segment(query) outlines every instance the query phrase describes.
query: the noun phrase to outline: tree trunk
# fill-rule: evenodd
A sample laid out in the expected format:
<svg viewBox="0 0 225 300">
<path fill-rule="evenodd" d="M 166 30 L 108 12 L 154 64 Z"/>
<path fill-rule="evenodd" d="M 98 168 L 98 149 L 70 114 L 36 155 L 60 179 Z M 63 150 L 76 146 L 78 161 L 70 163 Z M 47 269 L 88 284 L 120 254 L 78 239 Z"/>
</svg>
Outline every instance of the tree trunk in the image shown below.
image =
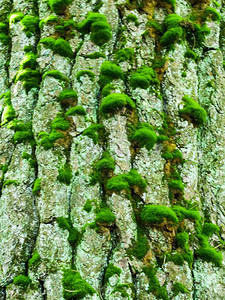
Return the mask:
<svg viewBox="0 0 225 300">
<path fill-rule="evenodd" d="M 163 1 L 131 0 L 85 0 L 0 0 L 0 65 L 1 149 L 0 154 L 1 172 L 0 229 L 0 299 L 100 299 L 225 299 L 225 264 L 223 258 L 225 251 L 225 129 L 224 106 L 225 77 L 223 58 L 225 54 L 225 1 L 167 0 Z"/>
</svg>

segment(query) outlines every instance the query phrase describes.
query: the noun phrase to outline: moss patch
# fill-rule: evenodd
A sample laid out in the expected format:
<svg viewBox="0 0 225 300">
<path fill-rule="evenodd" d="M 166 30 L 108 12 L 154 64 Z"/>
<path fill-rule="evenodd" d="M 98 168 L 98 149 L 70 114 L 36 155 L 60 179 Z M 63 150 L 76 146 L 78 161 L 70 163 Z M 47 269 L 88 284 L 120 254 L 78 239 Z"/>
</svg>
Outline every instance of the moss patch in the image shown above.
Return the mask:
<svg viewBox="0 0 225 300">
<path fill-rule="evenodd" d="M 148 205 L 144 207 L 141 214 L 141 218 L 143 222 L 150 224 L 159 224 L 163 222 L 165 220 L 170 221 L 174 223 L 178 223 L 178 219 L 176 215 L 172 209 L 168 207 L 161 205 Z"/>
</svg>

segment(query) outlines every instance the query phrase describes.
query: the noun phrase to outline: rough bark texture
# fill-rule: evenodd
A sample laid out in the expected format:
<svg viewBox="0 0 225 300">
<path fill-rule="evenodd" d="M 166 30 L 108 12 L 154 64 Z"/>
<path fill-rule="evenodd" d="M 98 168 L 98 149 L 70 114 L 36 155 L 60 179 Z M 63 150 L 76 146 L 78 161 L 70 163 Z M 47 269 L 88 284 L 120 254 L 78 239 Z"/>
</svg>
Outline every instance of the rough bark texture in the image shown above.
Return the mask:
<svg viewBox="0 0 225 300">
<path fill-rule="evenodd" d="M 221 0 L 217 2 L 178 0 L 173 6 L 173 1 L 79 0 L 69 1 L 64 10 L 57 11 L 51 4 L 57 1 L 33 0 L 0 0 L 0 66 L 1 120 L 0 137 L 1 188 L 0 212 L 0 299 L 123 299 L 225 299 L 225 244 L 225 78 L 223 58 L 225 54 L 225 2 Z M 114 85 L 108 93 L 125 94 L 133 100 L 134 105 L 113 106 L 110 111 L 104 113 L 101 104 L 106 94 L 102 94 L 103 80 L 100 69 L 103 61 L 111 61 L 121 68 L 123 73 L 115 75 L 111 68 L 108 72 L 109 83 Z M 79 26 L 87 17 L 87 12 L 96 12 L 106 17 L 112 37 L 98 46 L 100 37 L 93 39 L 94 25 L 82 33 Z M 193 111 L 189 114 L 178 113 L 184 105 L 184 96 L 194 98 L 207 113 L 206 121 L 199 124 L 193 121 Z M 144 123 L 150 124 L 149 132 L 157 135 L 157 142 L 150 146 L 134 137 Z M 40 40 L 47 37 L 69 41 L 73 54 L 48 46 Z M 131 76 L 143 66 L 151 68 L 153 75 L 143 74 L 144 79 L 150 77 L 148 87 L 132 83 Z M 82 105 L 87 115 L 65 116 L 68 108 Z M 198 42 L 194 24 L 205 25 L 211 30 L 208 35 L 201 33 L 202 42 Z M 182 28 L 183 33 L 179 38 L 179 31 L 165 43 L 162 38 L 170 28 Z M 182 17 L 179 24 L 167 26 L 164 19 L 171 14 L 176 14 Z M 66 89 L 77 91 L 77 97 L 64 97 L 64 101 L 59 102 L 59 94 Z M 23 24 L 24 16 L 38 17 L 33 31 L 31 21 L 26 28 Z M 57 69 L 66 79 L 44 73 Z M 124 58 L 119 50 L 130 47 L 131 54 Z M 56 28 L 69 20 L 75 21 L 66 28 Z M 115 177 L 118 181 L 114 188 L 109 187 L 110 180 Z M 37 54 L 36 64 L 27 56 Z M 154 221 L 148 221 L 144 216 L 144 212 Z M 46 21 L 49 15 L 59 18 Z M 56 117 L 60 118 L 60 125 L 55 125 Z M 48 135 L 61 134 L 59 139 Z M 125 183 L 126 187 L 119 188 L 119 183 Z M 186 54 L 188 49 L 195 52 L 190 55 Z M 215 8 L 207 13 L 207 7 Z M 144 136 L 145 142 L 152 138 Z M 92 124 L 101 124 L 94 129 Z"/>
</svg>

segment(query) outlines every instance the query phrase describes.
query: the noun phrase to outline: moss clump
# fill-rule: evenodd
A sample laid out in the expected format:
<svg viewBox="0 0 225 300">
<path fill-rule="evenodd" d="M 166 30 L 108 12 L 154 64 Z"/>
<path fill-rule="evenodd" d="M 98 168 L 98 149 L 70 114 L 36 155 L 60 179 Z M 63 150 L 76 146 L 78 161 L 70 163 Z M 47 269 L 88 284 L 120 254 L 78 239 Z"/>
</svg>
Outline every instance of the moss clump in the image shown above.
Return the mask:
<svg viewBox="0 0 225 300">
<path fill-rule="evenodd" d="M 115 58 L 117 62 L 118 63 L 122 62 L 127 61 L 131 63 L 133 63 L 134 59 L 134 49 L 132 48 L 126 48 L 122 49 L 116 52 L 115 57 Z"/>
<path fill-rule="evenodd" d="M 172 190 L 178 190 L 182 191 L 184 190 L 184 186 L 182 180 L 178 179 L 169 179 L 168 182 L 168 187 Z"/>
<path fill-rule="evenodd" d="M 60 81 L 67 81 L 68 83 L 69 79 L 67 77 L 63 76 L 61 72 L 57 70 L 50 70 L 52 71 L 48 71 L 43 74 L 42 78 L 43 80 L 48 76 L 50 76 Z"/>
<path fill-rule="evenodd" d="M 104 282 L 107 283 L 112 276 L 117 275 L 119 276 L 121 273 L 122 272 L 120 268 L 117 267 L 110 263 L 107 268 L 105 273 Z"/>
<path fill-rule="evenodd" d="M 104 130 L 104 126 L 101 124 L 93 124 L 89 126 L 83 133 L 84 136 L 87 136 L 93 140 L 94 144 L 97 144 L 99 141 L 100 136 L 103 134 Z"/>
<path fill-rule="evenodd" d="M 70 103 L 75 103 L 77 100 L 78 99 L 77 92 L 71 89 L 67 89 L 63 90 L 60 94 L 58 98 L 58 102 L 59 100 L 63 105 L 72 104 Z"/>
<path fill-rule="evenodd" d="M 111 82 L 112 80 L 117 79 L 123 79 L 123 73 L 120 67 L 113 63 L 114 62 L 109 61 L 105 61 L 101 66 L 100 70 L 101 74 L 100 72 L 99 84 L 103 87 Z"/>
<path fill-rule="evenodd" d="M 37 28 L 39 23 L 39 18 L 34 16 L 27 15 L 23 17 L 20 22 L 22 26 L 22 30 L 26 33 L 27 37 L 30 37 L 35 34 Z"/>
<path fill-rule="evenodd" d="M 27 52 L 20 64 L 20 68 L 23 69 L 29 68 L 31 69 L 35 69 L 37 65 L 36 58 L 37 60 L 37 55 L 32 52 Z"/>
<path fill-rule="evenodd" d="M 144 233 L 142 231 L 138 230 L 137 237 L 137 241 L 135 242 L 134 246 L 130 251 L 129 249 L 128 254 L 129 252 L 133 255 L 139 259 L 143 259 L 147 253 L 149 249 L 149 245 L 148 240 Z"/>
<path fill-rule="evenodd" d="M 131 76 L 130 81 L 130 83 L 133 88 L 139 88 L 146 89 L 151 86 L 149 85 L 154 85 L 154 86 L 159 84 L 159 79 L 158 81 L 156 73 L 152 68 L 148 67 L 143 67 L 139 69 Z"/>
<path fill-rule="evenodd" d="M 36 195 L 40 192 L 41 188 L 41 178 L 37 178 L 34 183 L 34 188 L 33 186 L 32 192 L 35 196 Z"/>
<path fill-rule="evenodd" d="M 98 225 L 102 225 L 102 224 L 106 225 L 106 224 L 110 226 L 110 225 L 114 224 L 114 223 L 116 219 L 115 215 L 111 212 L 111 210 L 107 208 L 102 208 L 104 209 L 99 209 L 101 210 L 97 213 L 96 218 L 95 220 Z"/>
<path fill-rule="evenodd" d="M 183 283 L 177 282 L 173 285 L 173 288 L 174 296 L 176 296 L 180 293 L 184 294 L 185 293 L 189 293 L 189 292 L 185 286 L 186 285 L 181 284 Z"/>
<path fill-rule="evenodd" d="M 29 268 L 34 266 L 38 264 L 40 262 L 41 258 L 38 252 L 39 251 L 35 251 L 30 259 L 29 258 L 28 264 Z"/>
<path fill-rule="evenodd" d="M 39 140 L 41 137 L 41 140 L 39 142 L 40 145 L 44 147 L 45 150 L 47 150 L 53 147 L 55 141 L 61 138 L 64 138 L 64 134 L 55 130 L 52 130 L 50 134 L 49 134 L 45 132 L 40 132 L 38 136 Z"/>
<path fill-rule="evenodd" d="M 57 178 L 60 182 L 67 184 L 65 185 L 70 185 L 71 180 L 73 176 L 72 177 L 72 173 L 71 166 L 69 164 L 65 164 L 63 167 L 59 168 L 59 172 Z"/>
<path fill-rule="evenodd" d="M 151 150 L 157 141 L 157 136 L 152 126 L 146 123 L 141 123 L 137 128 L 129 137 L 130 141 L 136 144 L 141 148 L 144 147 L 148 150 Z"/>
<path fill-rule="evenodd" d="M 66 9 L 68 5 L 72 3 L 72 0 L 48 0 L 48 3 L 52 11 L 59 15 L 64 14 L 65 10 Z"/>
<path fill-rule="evenodd" d="M 179 265 L 181 265 L 179 266 L 183 265 L 184 261 L 184 258 L 182 254 L 178 252 L 173 252 L 175 253 L 170 253 L 166 255 L 167 261 L 172 261 L 174 264 Z"/>
<path fill-rule="evenodd" d="M 161 36 L 160 43 L 164 46 L 165 46 L 170 50 L 172 45 L 180 39 L 182 38 L 184 32 L 183 31 L 182 27 L 174 27 L 176 28 L 172 28 L 166 31 L 162 37 Z"/>
<path fill-rule="evenodd" d="M 77 107 L 72 107 L 65 113 L 65 117 L 77 115 L 80 115 L 85 116 L 86 114 L 86 112 L 83 106 L 75 106 Z"/>
<path fill-rule="evenodd" d="M 134 14 L 128 14 L 130 15 L 126 16 L 126 20 L 129 24 L 129 22 L 134 22 L 136 26 L 139 26 L 140 23 L 138 21 L 137 15 L 136 17 Z"/>
<path fill-rule="evenodd" d="M 37 162 L 33 155 L 30 154 L 24 151 L 22 155 L 22 158 L 27 160 L 30 166 L 30 167 L 35 168 L 37 166 Z"/>
<path fill-rule="evenodd" d="M 214 8 L 208 6 L 205 10 L 203 15 L 207 18 L 208 17 L 209 17 L 214 21 L 220 22 L 221 18 L 221 16 L 219 12 Z"/>
<path fill-rule="evenodd" d="M 176 236 L 176 239 L 178 246 L 182 248 L 184 251 L 188 251 L 189 245 L 189 236 L 187 232 L 180 232 L 182 233 L 178 233 Z"/>
<path fill-rule="evenodd" d="M 89 294 L 89 295 L 93 295 L 95 292 L 95 290 L 83 279 L 82 278 L 78 271 L 77 271 L 70 269 L 66 269 L 68 270 L 64 270 L 63 279 L 62 278 L 63 290 L 63 295 L 65 299 L 80 299 L 84 297 Z"/>
<path fill-rule="evenodd" d="M 2 124 L 0 125 L 4 125 L 4 124 L 9 122 L 15 118 L 15 111 L 12 105 L 11 100 L 11 94 L 10 92 L 6 92 L 0 96 L 0 100 L 4 98 L 3 108 L 4 108 L 2 116 Z"/>
<path fill-rule="evenodd" d="M 221 252 L 218 252 L 213 248 L 209 246 L 205 246 L 207 247 L 201 247 L 195 251 L 196 255 L 200 257 L 201 259 L 205 261 L 214 263 L 217 267 L 221 266 L 223 257 Z"/>
<path fill-rule="evenodd" d="M 193 210 L 189 210 L 183 207 L 179 206 L 173 206 L 173 210 L 176 214 L 179 219 L 179 221 L 182 221 L 184 219 L 188 219 L 192 220 L 201 221 L 201 217 L 198 211 Z"/>
<path fill-rule="evenodd" d="M 23 69 L 21 68 L 17 74 L 15 79 L 16 83 L 18 81 L 22 81 L 23 83 L 24 88 L 25 88 L 27 94 L 32 88 L 37 88 L 39 87 L 40 79 L 40 73 L 38 70 L 34 70 L 30 68 L 27 68 Z"/>
<path fill-rule="evenodd" d="M 64 131 L 67 130 L 70 126 L 69 122 L 66 120 L 65 119 L 62 115 L 57 115 L 57 117 L 52 121 L 51 125 L 51 129 L 54 130 L 58 130 L 56 129 Z"/>
<path fill-rule="evenodd" d="M 156 268 L 148 267 L 144 267 L 143 270 L 144 272 L 147 276 L 149 280 L 149 286 L 148 290 L 155 295 L 157 299 L 169 300 L 169 298 L 167 294 L 166 288 L 165 287 L 161 287 L 159 282 L 156 276 L 157 269 Z"/>
<path fill-rule="evenodd" d="M 102 101 L 102 103 L 100 107 L 100 112 L 104 114 L 108 114 L 113 113 L 122 109 L 126 107 L 133 109 L 135 108 L 135 104 L 132 99 L 128 96 L 124 94 L 120 94 L 114 93 L 105 97 Z"/>
<path fill-rule="evenodd" d="M 16 13 L 12 13 L 9 18 L 9 23 L 10 25 L 17 22 L 21 21 L 23 19 L 24 15 L 22 12 L 14 12 Z"/>
<path fill-rule="evenodd" d="M 178 223 L 178 219 L 176 215 L 172 209 L 163 205 L 148 205 L 144 207 L 141 214 L 141 218 L 145 223 L 154 224 L 159 224 L 163 222 L 165 220 L 170 221 L 174 223 Z"/>
<path fill-rule="evenodd" d="M 111 32 L 111 28 L 109 24 L 107 22 L 107 18 L 103 15 L 99 13 L 89 12 L 86 19 L 79 24 L 78 23 L 77 29 L 84 34 L 91 32 L 91 41 L 96 44 L 96 45 L 101 46 L 110 40 L 112 36 Z"/>
<path fill-rule="evenodd" d="M 219 226 L 216 225 L 212 223 L 205 223 L 202 229 L 202 234 L 203 234 L 209 237 L 213 235 L 214 233 L 217 234 L 221 231 L 220 230 Z"/>
<path fill-rule="evenodd" d="M 8 35 L 8 25 L 6 23 L 0 22 L 0 42 L 4 45 L 8 45 L 10 42 L 10 37 Z"/>
<path fill-rule="evenodd" d="M 40 40 L 39 44 L 43 44 L 44 46 L 45 47 L 50 49 L 55 53 L 60 55 L 64 57 L 67 57 L 72 58 L 73 56 L 73 52 L 71 47 L 68 41 L 67 41 L 62 38 L 56 39 L 49 37 L 47 37 Z"/>
<path fill-rule="evenodd" d="M 51 15 L 47 16 L 44 20 L 43 18 L 39 23 L 39 28 L 42 29 L 44 24 L 51 24 L 59 22 L 59 18 L 57 16 L 53 15 Z"/>
<path fill-rule="evenodd" d="M 3 188 L 8 185 L 17 185 L 15 186 L 19 185 L 19 182 L 17 180 L 6 180 L 3 184 Z"/>
<path fill-rule="evenodd" d="M 31 279 L 28 277 L 24 275 L 21 274 L 19 275 L 15 277 L 14 276 L 13 282 L 14 284 L 22 287 L 25 288 L 31 283 Z"/>
<path fill-rule="evenodd" d="M 102 96 L 105 97 L 107 96 L 112 92 L 110 91 L 115 89 L 115 88 L 114 84 L 107 84 L 107 85 L 103 87 L 102 92 Z"/>
<path fill-rule="evenodd" d="M 85 56 L 86 58 L 95 59 L 102 58 L 106 58 L 106 55 L 103 53 L 99 52 L 96 52 L 89 54 Z"/>
<path fill-rule="evenodd" d="M 180 116 L 189 121 L 196 127 L 202 126 L 205 123 L 207 115 L 206 111 L 193 99 L 187 96 L 185 96 L 182 98 L 184 105 L 185 106 L 181 109 L 179 111 Z"/>
<path fill-rule="evenodd" d="M 84 209 L 87 213 L 91 212 L 92 208 L 93 208 L 92 203 L 90 200 L 88 200 L 85 202 L 85 206 L 84 204 L 83 211 Z"/>
<path fill-rule="evenodd" d="M 75 228 L 73 226 L 70 219 L 69 218 L 59 217 L 57 219 L 57 223 L 60 228 L 64 230 L 68 230 L 69 234 L 68 238 L 68 242 L 69 242 L 71 246 L 75 246 L 78 242 L 81 236 L 80 232 Z"/>
<path fill-rule="evenodd" d="M 89 77 L 90 77 L 91 81 L 93 81 L 94 83 L 95 75 L 92 71 L 88 70 L 82 70 L 80 71 L 76 74 L 76 75 L 77 80 L 81 83 L 83 82 L 79 79 L 83 76 L 86 75 Z"/>
<path fill-rule="evenodd" d="M 30 122 L 25 123 L 19 122 L 17 124 L 15 123 L 11 128 L 15 130 L 17 130 L 16 131 L 13 137 L 13 140 L 15 144 L 23 143 L 27 141 L 33 142 L 34 140 L 34 138 L 32 130 L 32 123 Z"/>
<path fill-rule="evenodd" d="M 142 177 L 136 170 L 132 169 L 127 174 L 123 174 L 113 177 L 109 179 L 106 186 L 107 190 L 115 192 L 120 192 L 124 190 L 129 194 L 131 193 L 131 189 L 133 189 L 135 193 L 143 193 L 147 187 L 147 183 L 146 182 Z"/>
<path fill-rule="evenodd" d="M 194 59 L 192 60 L 196 61 L 200 58 L 199 57 L 193 50 L 189 49 L 188 49 L 185 54 L 184 56 L 187 58 Z"/>
<path fill-rule="evenodd" d="M 95 164 L 93 169 L 94 169 L 93 173 L 91 175 L 91 184 L 93 185 L 97 183 L 98 181 L 102 182 L 103 181 L 108 177 L 108 173 L 112 173 L 114 171 L 115 167 L 115 162 L 108 152 L 104 152 L 101 159 Z"/>
</svg>

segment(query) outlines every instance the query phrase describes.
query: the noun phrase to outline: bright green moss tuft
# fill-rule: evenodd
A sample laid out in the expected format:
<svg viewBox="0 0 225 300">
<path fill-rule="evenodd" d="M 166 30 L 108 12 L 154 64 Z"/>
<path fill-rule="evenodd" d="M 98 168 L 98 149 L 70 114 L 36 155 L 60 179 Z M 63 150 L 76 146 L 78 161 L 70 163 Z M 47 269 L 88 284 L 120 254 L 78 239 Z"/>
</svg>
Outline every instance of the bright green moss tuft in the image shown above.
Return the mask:
<svg viewBox="0 0 225 300">
<path fill-rule="evenodd" d="M 40 72 L 37 70 L 33 70 L 29 68 L 24 68 L 26 69 L 20 69 L 20 70 L 17 74 L 15 79 L 16 83 L 18 81 L 22 81 L 23 83 L 24 88 L 25 88 L 27 94 L 32 88 L 37 88 L 39 87 L 40 79 Z"/>
<path fill-rule="evenodd" d="M 200 221 L 201 221 L 201 217 L 198 211 L 184 209 L 186 208 L 179 206 L 173 206 L 173 210 L 176 214 L 179 219 L 179 221 L 181 221 L 186 218 L 187 219 L 195 220 Z"/>
<path fill-rule="evenodd" d="M 149 249 L 149 245 L 148 240 L 144 233 L 140 232 L 140 230 L 138 230 L 137 237 L 137 242 L 135 242 L 133 249 L 132 248 L 129 252 L 133 255 L 139 259 L 143 259 L 147 253 Z"/>
<path fill-rule="evenodd" d="M 161 36 L 160 43 L 164 46 L 165 46 L 169 49 L 171 49 L 171 45 L 172 45 L 180 39 L 181 39 L 183 35 L 183 31 L 182 27 L 175 27 L 166 31 L 162 37 Z"/>
<path fill-rule="evenodd" d="M 61 138 L 64 138 L 64 134 L 55 130 L 52 130 L 50 134 L 48 134 L 45 132 L 40 132 L 38 136 L 38 138 L 42 138 L 41 139 L 39 143 L 39 144 L 44 147 L 45 150 L 52 148 L 55 141 Z"/>
<path fill-rule="evenodd" d="M 130 81 L 130 83 L 133 88 L 138 88 L 146 89 L 152 85 L 158 85 L 159 83 L 159 79 L 158 81 L 156 73 L 152 68 L 148 67 L 143 67 L 139 69 L 131 76 Z"/>
<path fill-rule="evenodd" d="M 84 297 L 89 294 L 89 295 L 93 295 L 95 292 L 95 290 L 83 279 L 82 278 L 78 271 L 77 271 L 70 269 L 66 269 L 68 270 L 64 270 L 63 279 L 62 278 L 63 290 L 63 295 L 65 299 L 80 299 Z"/>
<path fill-rule="evenodd" d="M 102 101 L 102 103 L 100 107 L 100 112 L 104 114 L 106 114 L 113 113 L 122 109 L 126 107 L 133 109 L 135 108 L 135 104 L 132 99 L 128 96 L 124 94 L 120 94 L 114 93 L 105 97 Z"/>
<path fill-rule="evenodd" d="M 209 247 L 202 247 L 198 249 L 195 251 L 196 255 L 200 257 L 201 259 L 205 261 L 214 263 L 217 267 L 221 266 L 223 257 L 221 252 L 217 252 L 214 248 L 207 246 Z"/>
<path fill-rule="evenodd" d="M 104 53 L 98 52 L 94 52 L 85 56 L 86 58 L 95 59 L 102 58 L 106 58 L 106 55 Z"/>
<path fill-rule="evenodd" d="M 72 177 L 72 173 L 71 166 L 69 164 L 65 164 L 63 167 L 59 168 L 59 173 L 57 179 L 61 182 L 67 184 L 65 185 L 70 185 L 71 180 L 73 176 Z"/>
<path fill-rule="evenodd" d="M 22 30 L 26 33 L 27 37 L 30 37 L 35 34 L 37 28 L 39 23 L 39 18 L 34 16 L 29 15 L 25 15 L 20 22 L 22 26 Z"/>
<path fill-rule="evenodd" d="M 39 23 L 39 28 L 42 29 L 43 27 L 43 25 L 48 24 L 53 24 L 59 21 L 59 18 L 57 16 L 53 15 L 51 15 L 47 16 L 44 20 L 43 18 Z"/>
<path fill-rule="evenodd" d="M 206 111 L 193 99 L 187 96 L 185 96 L 182 98 L 184 105 L 185 106 L 181 109 L 179 111 L 180 116 L 189 121 L 196 127 L 202 126 L 205 123 L 207 115 Z"/>
<path fill-rule="evenodd" d="M 184 186 L 182 180 L 178 179 L 169 179 L 168 182 L 168 187 L 172 190 L 178 190 L 182 191 L 184 190 Z"/>
<path fill-rule="evenodd" d="M 173 252 L 175 253 L 169 253 L 166 255 L 167 261 L 172 261 L 174 264 L 182 266 L 184 262 L 184 258 L 182 254 L 178 252 Z"/>
<path fill-rule="evenodd" d="M 100 182 L 107 178 L 109 172 L 113 172 L 115 168 L 115 162 L 108 152 L 104 152 L 101 159 L 94 165 L 94 170 L 92 174 L 91 175 L 91 184 L 93 185 L 100 181 Z"/>
<path fill-rule="evenodd" d="M 82 70 L 80 71 L 76 74 L 77 81 L 78 80 L 79 82 L 83 82 L 79 79 L 83 76 L 86 75 L 90 77 L 91 81 L 94 81 L 95 75 L 92 71 L 88 70 Z"/>
<path fill-rule="evenodd" d="M 131 191 L 131 188 L 135 188 L 139 190 L 138 191 L 143 192 L 144 192 L 147 186 L 147 184 L 145 180 L 142 177 L 136 170 L 132 169 L 129 173 L 123 174 L 113 177 L 109 179 L 106 186 L 107 190 L 109 190 L 115 192 L 119 192 L 123 190 L 124 190 L 128 193 L 132 192 Z M 137 190 L 135 190 L 136 191 L 137 193 Z"/>
<path fill-rule="evenodd" d="M 189 49 L 188 49 L 185 54 L 184 56 L 187 58 L 188 58 L 192 59 L 196 61 L 200 58 L 199 57 L 193 50 Z"/>
<path fill-rule="evenodd" d="M 32 192 L 35 196 L 36 195 L 40 192 L 41 188 L 41 178 L 37 178 L 34 183 L 34 188 L 33 186 Z"/>
<path fill-rule="evenodd" d="M 205 10 L 203 15 L 206 17 L 209 17 L 214 21 L 220 22 L 221 18 L 221 16 L 219 12 L 214 8 L 208 6 Z"/>
<path fill-rule="evenodd" d="M 88 200 L 85 202 L 85 206 L 84 204 L 83 211 L 84 209 L 87 213 L 91 212 L 92 208 L 93 208 L 92 203 L 90 200 Z"/>
<path fill-rule="evenodd" d="M 130 14 L 126 17 L 126 21 L 129 23 L 130 22 L 134 22 L 136 26 L 139 26 L 140 22 L 139 24 L 138 20 L 137 16 L 133 15 L 135 14 Z"/>
<path fill-rule="evenodd" d="M 44 73 L 42 77 L 44 81 L 44 78 L 45 80 L 46 76 L 50 76 L 60 81 L 67 81 L 68 83 L 69 79 L 67 77 L 63 76 L 61 72 L 57 70 L 50 70 L 52 71 L 48 71 Z"/>
<path fill-rule="evenodd" d="M 4 108 L 2 115 L 2 124 L 0 125 L 4 125 L 4 124 L 9 122 L 15 118 L 15 111 L 12 105 L 11 100 L 11 94 L 10 92 L 6 92 L 0 96 L 0 99 L 4 98 L 3 108 Z"/>
<path fill-rule="evenodd" d="M 14 276 L 13 282 L 14 284 L 22 287 L 25 288 L 31 283 L 31 279 L 28 277 L 24 275 L 21 274 L 19 275 L 15 277 Z"/>
<path fill-rule="evenodd" d="M 118 63 L 122 62 L 127 61 L 131 63 L 133 63 L 134 59 L 134 49 L 132 48 L 126 48 L 122 49 L 116 52 L 115 57 L 115 58 L 117 62 Z"/>
<path fill-rule="evenodd" d="M 217 234 L 221 231 L 220 230 L 219 226 L 216 225 L 212 223 L 205 223 L 202 230 L 202 234 L 203 234 L 209 237 L 213 235 L 211 234 L 215 234 L 213 233 Z"/>
<path fill-rule="evenodd" d="M 32 142 L 34 139 L 32 129 L 32 123 L 30 122 L 24 123 L 20 122 L 20 124 L 18 121 L 17 125 L 14 125 L 13 129 L 17 130 L 16 131 L 13 137 L 13 140 L 15 144 L 23 143 L 27 141 L 28 141 Z"/>
<path fill-rule="evenodd" d="M 72 0 L 48 0 L 48 3 L 52 11 L 59 15 L 64 14 L 65 10 L 66 9 L 68 5 L 72 3 Z"/>
<path fill-rule="evenodd" d="M 92 42 L 99 46 L 101 46 L 110 40 L 112 36 L 111 32 L 111 28 L 109 24 L 107 22 L 107 18 L 103 15 L 99 13 L 89 12 L 86 19 L 79 24 L 78 23 L 77 29 L 84 34 L 91 32 L 91 38 Z"/>
<path fill-rule="evenodd" d="M 112 80 L 117 79 L 123 79 L 123 75 L 124 76 L 122 71 L 121 68 L 112 62 L 110 61 L 106 61 L 102 63 L 100 70 L 101 74 L 100 72 L 99 84 L 103 87 L 111 82 Z"/>
<path fill-rule="evenodd" d="M 95 221 L 96 221 L 96 223 L 101 225 L 102 224 L 112 225 L 115 222 L 116 218 L 114 214 L 109 210 L 111 209 L 105 208 L 103 209 L 99 209 L 101 210 L 97 213 Z"/>
<path fill-rule="evenodd" d="M 36 251 L 35 251 L 30 259 L 29 258 L 28 264 L 29 268 L 36 265 L 40 262 L 41 258 L 38 252 Z"/>
<path fill-rule="evenodd" d="M 29 68 L 31 69 L 35 69 L 37 65 L 36 58 L 37 60 L 37 55 L 31 52 L 27 52 L 20 64 L 20 68 L 23 69 Z"/>
<path fill-rule="evenodd" d="M 24 15 L 22 12 L 14 12 L 16 13 L 12 13 L 9 18 L 9 21 L 10 25 L 17 22 L 21 21 L 23 19 Z"/>
<path fill-rule="evenodd" d="M 64 57 L 67 57 L 72 58 L 73 56 L 73 52 L 69 42 L 63 39 L 64 38 L 55 39 L 50 37 L 46 37 L 46 38 L 41 39 L 39 43 L 44 45 L 44 47 L 51 49 L 54 53 L 58 54 Z"/>
<path fill-rule="evenodd" d="M 19 182 L 16 180 L 9 180 L 11 179 L 7 180 L 3 183 L 3 188 L 8 185 L 17 185 L 15 186 L 19 185 Z"/>
<path fill-rule="evenodd" d="M 4 45 L 9 45 L 10 41 L 10 37 L 8 35 L 8 25 L 6 23 L 0 22 L 0 42 Z"/>
<path fill-rule="evenodd" d="M 84 136 L 87 136 L 93 140 L 94 144 L 97 144 L 99 141 L 100 136 L 103 132 L 104 130 L 104 126 L 101 124 L 93 124 L 89 126 L 83 133 Z"/>
<path fill-rule="evenodd" d="M 119 276 L 121 273 L 122 272 L 120 268 L 117 267 L 110 263 L 107 268 L 105 273 L 104 282 L 107 283 L 112 276 L 117 275 Z"/>
<path fill-rule="evenodd" d="M 85 116 L 86 114 L 86 112 L 83 106 L 75 106 L 77 107 L 72 107 L 65 113 L 65 117 L 77 115 L 81 115 Z"/>
<path fill-rule="evenodd" d="M 134 132 L 135 133 L 132 133 L 130 137 L 129 136 L 131 142 L 135 142 L 140 148 L 144 147 L 148 150 L 151 150 L 157 141 L 157 136 L 152 127 L 152 126 L 146 123 L 141 123 Z"/>
<path fill-rule="evenodd" d="M 200 26 L 199 24 L 194 23 L 193 26 L 194 26 L 194 30 L 193 33 L 189 38 L 192 43 L 192 44 L 196 44 L 196 46 L 201 47 L 203 44 L 207 35 L 209 35 L 211 31 L 210 28 L 209 28 L 205 25 Z M 194 42 L 193 40 L 193 36 L 194 34 Z"/>
<path fill-rule="evenodd" d="M 172 209 L 168 207 L 161 205 L 148 205 L 144 207 L 141 214 L 141 218 L 145 223 L 154 224 L 158 224 L 162 223 L 165 220 L 170 221 L 174 223 L 178 223 L 178 219 L 176 215 Z"/>
<path fill-rule="evenodd" d="M 102 90 L 102 96 L 105 97 L 107 96 L 112 92 L 110 91 L 115 89 L 115 88 L 114 84 L 110 84 L 110 83 L 106 85 L 105 85 L 103 89 Z"/>
<path fill-rule="evenodd" d="M 67 102 L 71 103 L 76 102 L 78 98 L 77 93 L 77 92 L 71 89 L 66 89 L 64 90 L 60 93 L 60 94 L 58 98 L 58 102 L 59 100 L 62 104 L 66 104 Z"/>
<path fill-rule="evenodd" d="M 64 230 L 68 230 L 69 234 L 68 239 L 68 241 L 73 248 L 77 243 L 79 240 L 81 236 L 79 231 L 75 228 L 73 226 L 70 219 L 69 218 L 59 217 L 58 216 L 57 220 L 56 220 L 59 227 Z"/>
<path fill-rule="evenodd" d="M 180 293 L 184 294 L 185 293 L 189 293 L 189 292 L 185 286 L 186 285 L 181 284 L 183 283 L 177 282 L 173 285 L 173 288 L 174 296 L 176 296 Z"/>
<path fill-rule="evenodd" d="M 64 131 L 68 129 L 70 126 L 69 122 L 66 120 L 65 119 L 63 116 L 59 115 L 52 121 L 51 125 L 51 129 L 54 130 L 58 130 L 56 129 Z"/>
<path fill-rule="evenodd" d="M 178 233 L 176 236 L 176 240 L 179 247 L 181 247 L 184 251 L 188 251 L 189 245 L 189 236 L 187 232 L 181 232 L 183 233 Z"/>
</svg>

